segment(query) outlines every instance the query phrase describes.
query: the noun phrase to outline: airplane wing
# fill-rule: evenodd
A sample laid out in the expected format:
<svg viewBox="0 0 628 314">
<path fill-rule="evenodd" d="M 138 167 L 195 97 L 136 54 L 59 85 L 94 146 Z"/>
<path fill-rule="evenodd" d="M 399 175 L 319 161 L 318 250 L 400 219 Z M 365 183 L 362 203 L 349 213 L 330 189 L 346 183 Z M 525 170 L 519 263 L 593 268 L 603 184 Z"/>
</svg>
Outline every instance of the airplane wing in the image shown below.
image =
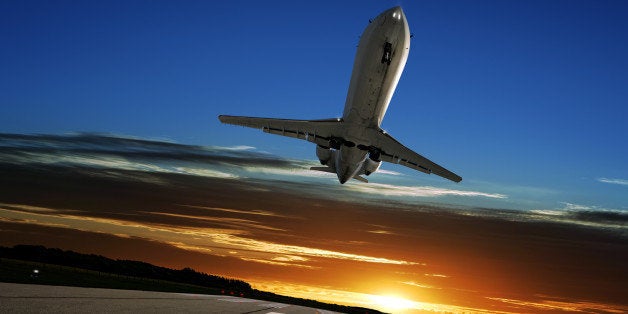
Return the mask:
<svg viewBox="0 0 628 314">
<path fill-rule="evenodd" d="M 330 146 L 330 141 L 335 139 L 342 143 L 342 120 L 337 118 L 321 120 L 299 120 L 252 117 L 219 115 L 219 120 L 223 123 L 261 129 L 265 132 L 284 136 L 306 140 L 322 146 Z M 380 152 L 380 159 L 387 162 L 400 164 L 419 171 L 429 174 L 433 173 L 444 178 L 457 182 L 462 181 L 461 177 L 411 150 L 400 143 L 384 131 L 368 128 L 366 130 L 371 141 L 371 146 Z"/>
<path fill-rule="evenodd" d="M 332 138 L 339 138 L 338 135 L 341 134 L 341 119 L 309 120 L 297 120 L 235 116 L 220 115 L 218 118 L 223 123 L 261 129 L 265 132 L 284 136 L 306 140 L 319 145 L 328 146 Z"/>
<path fill-rule="evenodd" d="M 437 175 L 455 182 L 459 182 L 463 179 L 454 173 L 435 163 L 406 147 L 384 131 L 385 130 L 368 129 L 371 141 L 371 145 L 380 151 L 380 160 L 388 162 L 395 163 L 429 174 L 433 173 Z"/>
</svg>

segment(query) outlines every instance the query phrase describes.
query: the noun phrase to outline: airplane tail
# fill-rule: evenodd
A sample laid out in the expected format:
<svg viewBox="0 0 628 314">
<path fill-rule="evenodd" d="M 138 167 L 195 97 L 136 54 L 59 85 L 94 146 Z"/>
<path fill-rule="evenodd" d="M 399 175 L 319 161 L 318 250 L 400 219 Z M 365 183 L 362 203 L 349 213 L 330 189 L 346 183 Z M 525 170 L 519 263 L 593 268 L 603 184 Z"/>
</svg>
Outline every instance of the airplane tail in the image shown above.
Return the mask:
<svg viewBox="0 0 628 314">
<path fill-rule="evenodd" d="M 323 167 L 311 167 L 310 170 L 323 172 L 332 173 L 336 174 L 336 171 L 330 167 L 325 167 L 327 166 Z M 365 178 L 358 175 L 356 175 L 352 178 L 354 179 L 365 183 L 368 183 L 368 180 Z"/>
</svg>

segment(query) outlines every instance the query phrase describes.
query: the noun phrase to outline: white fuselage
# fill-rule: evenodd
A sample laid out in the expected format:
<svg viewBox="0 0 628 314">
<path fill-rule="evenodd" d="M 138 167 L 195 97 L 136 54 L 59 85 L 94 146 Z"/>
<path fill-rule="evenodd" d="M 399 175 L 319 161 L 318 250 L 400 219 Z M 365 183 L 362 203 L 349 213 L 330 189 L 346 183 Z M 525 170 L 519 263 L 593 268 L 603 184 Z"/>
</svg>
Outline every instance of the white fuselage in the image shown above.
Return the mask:
<svg viewBox="0 0 628 314">
<path fill-rule="evenodd" d="M 346 141 L 340 147 L 334 155 L 333 165 L 341 183 L 343 183 L 364 171 L 364 166 L 369 150 L 364 145 L 358 147 L 352 143 L 370 143 L 365 131 L 368 128 L 379 128 L 405 65 L 409 53 L 410 39 L 409 27 L 405 15 L 400 7 L 396 7 L 382 13 L 370 23 L 361 36 L 356 55 L 343 115 L 344 132 L 343 137 Z"/>
</svg>

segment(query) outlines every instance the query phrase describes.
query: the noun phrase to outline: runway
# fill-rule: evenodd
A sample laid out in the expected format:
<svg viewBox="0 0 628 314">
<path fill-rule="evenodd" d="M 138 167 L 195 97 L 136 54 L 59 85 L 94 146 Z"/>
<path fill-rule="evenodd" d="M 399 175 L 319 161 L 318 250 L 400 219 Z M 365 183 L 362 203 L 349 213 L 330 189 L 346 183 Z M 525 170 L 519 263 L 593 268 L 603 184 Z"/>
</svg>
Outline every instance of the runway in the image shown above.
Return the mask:
<svg viewBox="0 0 628 314">
<path fill-rule="evenodd" d="M 220 295 L 207 295 L 108 289 L 56 286 L 0 283 L 0 313 L 149 313 L 234 313 L 245 314 L 250 313 L 265 314 L 314 313 L 322 314 L 337 313 L 329 311 L 272 302 Z"/>
</svg>

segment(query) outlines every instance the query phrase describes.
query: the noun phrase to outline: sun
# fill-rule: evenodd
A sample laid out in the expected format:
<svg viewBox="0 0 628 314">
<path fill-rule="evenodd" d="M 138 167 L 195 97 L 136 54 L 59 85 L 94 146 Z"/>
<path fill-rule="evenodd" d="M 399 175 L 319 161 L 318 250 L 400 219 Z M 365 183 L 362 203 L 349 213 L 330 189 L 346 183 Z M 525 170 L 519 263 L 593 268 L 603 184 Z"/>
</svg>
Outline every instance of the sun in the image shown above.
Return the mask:
<svg viewBox="0 0 628 314">
<path fill-rule="evenodd" d="M 372 303 L 381 307 L 385 310 L 394 312 L 404 310 L 415 308 L 416 303 L 412 301 L 399 297 L 391 295 L 371 295 L 370 298 Z"/>
</svg>

